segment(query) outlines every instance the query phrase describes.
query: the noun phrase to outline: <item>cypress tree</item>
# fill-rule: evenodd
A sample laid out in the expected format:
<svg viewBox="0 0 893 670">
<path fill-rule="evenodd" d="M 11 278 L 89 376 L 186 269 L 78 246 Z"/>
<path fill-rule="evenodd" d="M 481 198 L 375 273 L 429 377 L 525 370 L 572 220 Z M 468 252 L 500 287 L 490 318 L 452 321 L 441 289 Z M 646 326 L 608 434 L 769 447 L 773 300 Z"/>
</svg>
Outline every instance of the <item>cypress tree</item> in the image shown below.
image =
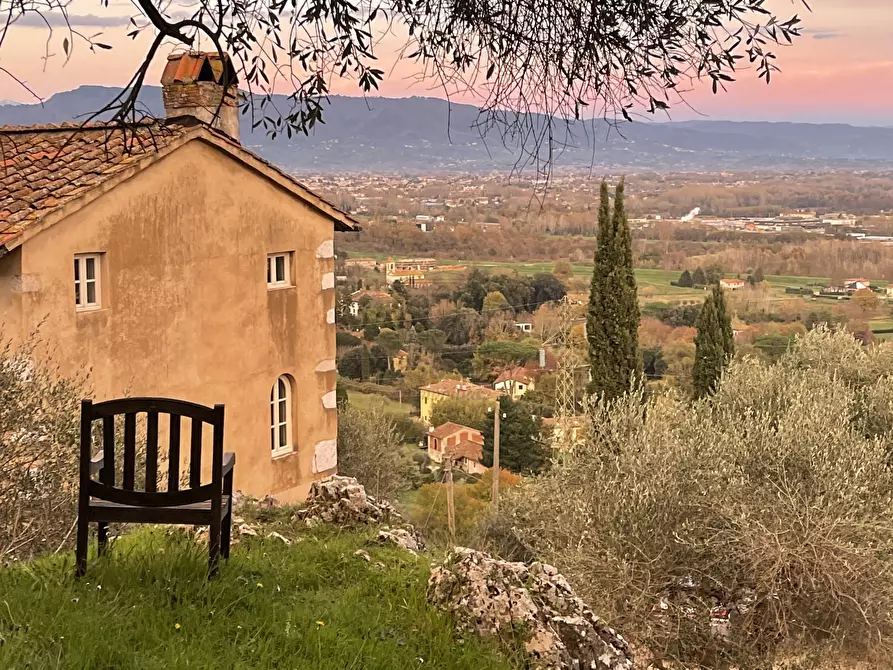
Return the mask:
<svg viewBox="0 0 893 670">
<path fill-rule="evenodd" d="M 692 276 L 694 285 L 700 286 L 704 286 L 708 284 L 708 280 L 706 274 L 702 268 L 698 266 Z"/>
<path fill-rule="evenodd" d="M 721 376 L 734 353 L 734 340 L 729 316 L 727 311 L 723 289 L 717 284 L 706 299 L 696 323 L 697 333 L 695 338 L 696 356 L 692 373 L 694 393 L 697 398 L 702 398 L 714 392 Z"/>
<path fill-rule="evenodd" d="M 681 287 L 694 287 L 694 282 L 691 273 L 686 269 L 681 273 L 680 277 L 677 282 L 677 285 Z"/>
<path fill-rule="evenodd" d="M 591 393 L 611 399 L 620 396 L 641 379 L 642 365 L 638 348 L 638 330 L 640 318 L 631 244 L 631 236 L 624 205 L 624 185 L 622 180 L 616 189 L 613 216 L 611 212 L 607 184 L 602 183 L 600 195 L 598 244 L 592 278 L 587 325 L 592 381 L 589 389 Z"/>
</svg>

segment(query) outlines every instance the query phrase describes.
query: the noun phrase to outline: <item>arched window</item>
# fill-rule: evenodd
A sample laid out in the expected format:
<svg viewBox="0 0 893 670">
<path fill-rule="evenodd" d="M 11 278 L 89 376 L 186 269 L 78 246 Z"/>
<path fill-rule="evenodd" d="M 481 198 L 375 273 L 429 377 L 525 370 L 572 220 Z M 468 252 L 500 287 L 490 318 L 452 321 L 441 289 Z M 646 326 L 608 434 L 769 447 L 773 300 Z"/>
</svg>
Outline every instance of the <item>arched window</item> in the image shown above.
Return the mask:
<svg viewBox="0 0 893 670">
<path fill-rule="evenodd" d="M 272 388 L 270 405 L 271 417 L 271 447 L 273 457 L 293 451 L 292 392 L 291 378 L 287 375 L 281 375 Z"/>
</svg>

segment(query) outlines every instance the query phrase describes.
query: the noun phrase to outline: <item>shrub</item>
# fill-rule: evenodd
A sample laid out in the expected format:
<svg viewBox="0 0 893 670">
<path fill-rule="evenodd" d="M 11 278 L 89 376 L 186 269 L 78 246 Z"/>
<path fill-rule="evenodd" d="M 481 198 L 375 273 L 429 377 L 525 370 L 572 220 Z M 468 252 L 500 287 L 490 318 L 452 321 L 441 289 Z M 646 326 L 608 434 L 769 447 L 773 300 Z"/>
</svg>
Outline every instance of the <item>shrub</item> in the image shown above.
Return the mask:
<svg viewBox="0 0 893 670">
<path fill-rule="evenodd" d="M 341 348 L 347 348 L 359 346 L 362 342 L 361 340 L 349 332 L 338 330 L 336 333 L 336 347 Z"/>
<path fill-rule="evenodd" d="M 84 379 L 65 379 L 51 366 L 38 361 L 34 344 L 16 348 L 0 340 L 0 561 L 10 558 L 24 558 L 39 554 L 58 551 L 70 542 L 76 518 L 78 473 L 79 402 L 84 395 Z"/>
<path fill-rule="evenodd" d="M 471 545 L 478 534 L 479 527 L 486 519 L 489 513 L 492 488 L 492 470 L 488 470 L 479 477 L 470 475 L 468 483 L 454 483 L 454 502 L 457 544 L 465 546 Z M 437 482 L 427 484 L 421 487 L 416 498 L 408 510 L 408 517 L 430 543 L 440 547 L 450 546 L 447 519 L 447 497 L 444 484 Z M 508 490 L 518 485 L 521 478 L 502 468 L 500 474 L 500 491 Z M 458 481 L 463 475 L 457 471 L 454 475 Z"/>
<path fill-rule="evenodd" d="M 339 410 L 338 439 L 338 474 L 354 477 L 365 486 L 368 493 L 377 498 L 392 499 L 399 491 L 409 488 L 415 467 L 411 460 L 402 450 L 401 437 L 392 418 L 382 411 L 359 409 L 348 404 Z"/>
<path fill-rule="evenodd" d="M 713 398 L 690 403 L 675 393 L 645 397 L 640 393 L 592 408 L 588 447 L 560 457 L 549 471 L 504 500 L 494 537 L 517 553 L 533 555 L 558 566 L 588 603 L 638 645 L 659 656 L 706 668 L 769 667 L 782 660 L 808 667 L 842 658 L 880 668 L 891 666 L 893 538 L 893 472 L 888 465 L 893 435 L 893 348 L 862 348 L 848 333 L 819 327 L 798 339 L 795 347 L 770 366 L 751 359 L 732 362 Z M 716 614 L 731 610 L 731 620 L 717 627 Z"/>
</svg>

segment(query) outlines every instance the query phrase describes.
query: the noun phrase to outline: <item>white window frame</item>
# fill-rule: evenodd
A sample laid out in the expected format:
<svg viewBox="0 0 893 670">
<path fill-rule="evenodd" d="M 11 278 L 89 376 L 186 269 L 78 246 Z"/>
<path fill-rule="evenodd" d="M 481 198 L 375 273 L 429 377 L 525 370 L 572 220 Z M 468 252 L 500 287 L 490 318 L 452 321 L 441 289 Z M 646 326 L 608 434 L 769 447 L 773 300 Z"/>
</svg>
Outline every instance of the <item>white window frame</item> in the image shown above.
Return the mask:
<svg viewBox="0 0 893 670">
<path fill-rule="evenodd" d="M 102 308 L 102 254 L 98 253 L 78 254 L 74 256 L 75 269 L 74 274 L 75 296 L 75 307 L 78 312 L 94 311 Z M 93 260 L 94 276 L 91 280 L 87 276 L 87 266 L 88 260 Z M 93 284 L 95 301 L 87 302 L 88 288 L 91 283 Z"/>
<path fill-rule="evenodd" d="M 292 264 L 291 260 L 292 252 L 278 252 L 267 255 L 267 285 L 268 289 L 278 289 L 292 286 L 291 274 Z M 282 259 L 284 272 L 284 278 L 280 280 L 276 276 L 276 267 L 278 259 Z"/>
<path fill-rule="evenodd" d="M 281 375 L 276 380 L 271 390 L 270 410 L 271 420 L 271 453 L 274 458 L 294 452 L 293 433 L 292 388 L 291 378 L 287 375 Z M 281 444 L 280 434 L 283 425 L 285 429 L 285 445 Z M 280 384 L 284 389 L 284 396 L 281 392 Z"/>
</svg>

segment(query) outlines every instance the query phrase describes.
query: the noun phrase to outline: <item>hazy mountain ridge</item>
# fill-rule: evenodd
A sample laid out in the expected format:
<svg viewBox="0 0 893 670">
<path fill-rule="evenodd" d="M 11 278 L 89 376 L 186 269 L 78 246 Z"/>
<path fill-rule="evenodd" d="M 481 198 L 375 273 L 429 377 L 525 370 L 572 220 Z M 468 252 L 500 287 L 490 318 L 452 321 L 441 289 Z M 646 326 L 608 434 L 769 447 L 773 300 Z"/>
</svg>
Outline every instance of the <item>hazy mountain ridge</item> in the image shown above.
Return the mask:
<svg viewBox="0 0 893 670">
<path fill-rule="evenodd" d="M 863 127 L 838 124 L 708 121 L 688 121 L 671 123 L 636 122 L 613 129 L 603 122 L 574 125 L 555 164 L 559 168 L 609 167 L 627 169 L 683 170 L 764 169 L 881 168 L 893 166 L 893 128 Z M 249 116 L 242 116 L 242 143 L 288 170 L 299 172 L 398 172 L 409 174 L 455 171 L 509 170 L 520 154 L 515 145 L 507 149 L 496 132 L 483 139 L 474 126 L 478 110 L 470 105 L 452 104 L 436 98 L 361 98 L 333 96 L 324 114 L 324 122 L 308 136 L 268 138 L 260 129 L 251 133 Z M 0 105 L 0 125 L 59 123 L 84 118 L 114 97 L 115 88 L 84 86 L 54 95 L 42 105 Z M 140 102 L 154 115 L 163 116 L 160 87 L 145 87 Z M 595 137 L 595 152 L 590 144 Z"/>
</svg>

